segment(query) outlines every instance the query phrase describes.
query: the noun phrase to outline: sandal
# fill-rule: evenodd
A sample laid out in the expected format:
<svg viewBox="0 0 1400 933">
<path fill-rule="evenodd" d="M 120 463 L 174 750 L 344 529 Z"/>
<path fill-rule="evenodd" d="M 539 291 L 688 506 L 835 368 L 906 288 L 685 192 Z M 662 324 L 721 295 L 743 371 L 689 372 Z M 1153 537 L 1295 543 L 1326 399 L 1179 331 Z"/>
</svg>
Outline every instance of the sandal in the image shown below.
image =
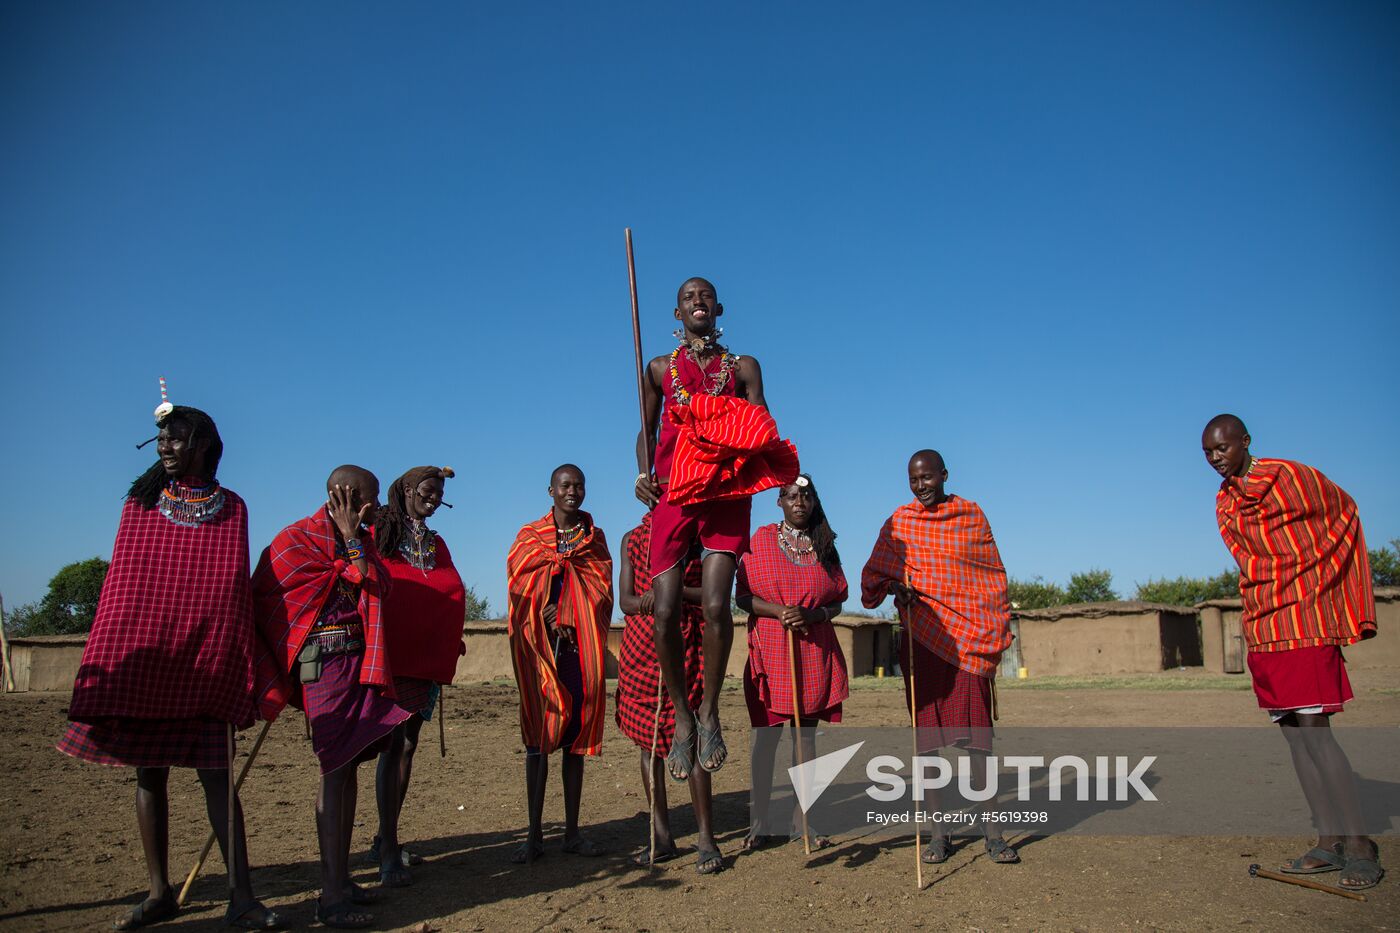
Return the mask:
<svg viewBox="0 0 1400 933">
<path fill-rule="evenodd" d="M 315 914 L 316 921 L 327 927 L 342 929 L 362 929 L 371 926 L 374 922 L 374 915 L 356 910 L 350 901 L 343 901 L 328 908 L 322 906 L 318 899 Z"/>
<path fill-rule="evenodd" d="M 632 856 L 631 861 L 636 867 L 646 868 L 674 860 L 680 856 L 680 851 L 674 845 L 668 848 L 657 848 L 654 859 L 651 854 L 650 846 L 640 848 Z"/>
<path fill-rule="evenodd" d="M 695 765 L 695 733 L 693 732 L 682 740 L 679 735 L 674 738 L 665 759 L 666 769 L 673 782 L 682 783 L 688 780 L 689 776 Z M 698 728 L 698 721 L 694 724 Z"/>
<path fill-rule="evenodd" d="M 565 854 L 573 854 L 585 857 L 596 857 L 604 855 L 606 850 L 585 837 L 581 835 L 570 841 L 566 841 L 561 848 Z"/>
<path fill-rule="evenodd" d="M 386 888 L 404 888 L 412 885 L 412 878 L 409 872 L 400 865 L 386 868 L 382 867 L 379 873 L 379 886 Z"/>
<path fill-rule="evenodd" d="M 708 729 L 697 719 L 695 724 L 700 743 L 699 748 L 699 763 L 701 768 L 707 772 L 712 773 L 719 771 L 727 761 L 727 747 L 724 742 L 720 727 L 712 731 Z M 707 763 L 717 758 L 717 763 L 712 767 Z"/>
<path fill-rule="evenodd" d="M 173 888 L 168 887 L 160 898 L 147 898 L 133 908 L 126 918 L 113 922 L 113 928 L 117 930 L 132 930 L 171 919 L 180 911 Z"/>
<path fill-rule="evenodd" d="M 357 906 L 364 906 L 376 903 L 380 899 L 379 895 L 375 892 L 358 884 L 351 882 L 348 895 L 348 900 L 353 904 Z"/>
<path fill-rule="evenodd" d="M 542 842 L 538 841 L 528 840 L 523 843 L 511 854 L 510 861 L 514 864 L 529 864 L 544 855 L 544 848 Z"/>
<path fill-rule="evenodd" d="M 236 915 L 232 903 L 227 910 L 224 917 L 224 924 L 238 929 L 255 930 L 276 930 L 286 925 L 285 920 L 278 914 L 259 902 L 255 901 Z M 255 911 L 261 911 L 260 919 L 253 917 Z"/>
<path fill-rule="evenodd" d="M 760 834 L 755 832 L 747 836 L 741 844 L 740 849 L 744 852 L 755 852 L 786 841 L 784 836 L 776 835 Z"/>
<path fill-rule="evenodd" d="M 1021 861 L 1017 852 L 1002 838 L 986 840 L 986 850 L 991 861 L 998 864 L 1016 864 Z"/>
<path fill-rule="evenodd" d="M 703 875 L 715 874 L 723 871 L 725 867 L 722 855 L 718 849 L 711 849 L 697 848 L 698 858 L 696 869 L 697 873 Z"/>
<path fill-rule="evenodd" d="M 1344 869 L 1347 860 L 1338 852 L 1336 847 L 1330 848 L 1314 847 L 1279 869 L 1282 873 L 1303 875 L 1325 873 Z M 1324 863 L 1310 867 L 1304 867 L 1304 862 L 1308 860 Z"/>
<path fill-rule="evenodd" d="M 921 854 L 921 861 L 925 864 L 941 864 L 947 861 L 953 853 L 951 839 L 945 835 L 933 839 L 923 850 Z"/>
<path fill-rule="evenodd" d="M 377 866 L 381 864 L 382 860 L 380 852 L 382 839 L 379 835 L 374 835 L 366 860 L 369 864 Z M 422 864 L 423 858 L 416 853 L 410 852 L 406 847 L 400 846 L 402 866 L 408 868 Z"/>
<path fill-rule="evenodd" d="M 1362 890 L 1374 887 L 1381 881 L 1385 873 L 1376 859 L 1359 858 L 1346 860 L 1339 882 L 1341 888 L 1351 891 Z"/>
</svg>

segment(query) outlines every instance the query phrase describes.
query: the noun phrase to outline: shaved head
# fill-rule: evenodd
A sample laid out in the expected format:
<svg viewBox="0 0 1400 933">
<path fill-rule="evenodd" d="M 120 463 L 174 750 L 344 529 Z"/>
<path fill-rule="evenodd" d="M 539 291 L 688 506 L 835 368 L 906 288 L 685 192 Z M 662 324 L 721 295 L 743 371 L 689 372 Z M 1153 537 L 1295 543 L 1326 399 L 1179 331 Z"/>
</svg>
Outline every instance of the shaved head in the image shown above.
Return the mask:
<svg viewBox="0 0 1400 933">
<path fill-rule="evenodd" d="M 911 467 L 918 461 L 923 460 L 937 471 L 941 471 L 946 470 L 946 465 L 944 459 L 938 451 L 931 449 L 923 449 L 916 452 L 910 457 L 909 464 Z"/>
<path fill-rule="evenodd" d="M 551 486 L 555 485 L 560 475 L 566 472 L 571 472 L 577 475 L 580 480 L 585 480 L 586 478 L 581 468 L 571 463 L 565 463 L 555 468 L 551 475 L 550 482 Z"/>
<path fill-rule="evenodd" d="M 1206 426 L 1203 433 L 1208 433 L 1217 428 L 1233 432 L 1241 436 L 1248 435 L 1246 424 L 1237 416 L 1229 413 L 1222 413 L 1211 419 Z"/>
<path fill-rule="evenodd" d="M 337 485 L 358 486 L 365 484 L 372 486 L 377 492 L 379 485 L 378 480 L 372 472 L 362 467 L 355 465 L 346 464 L 336 467 L 331 473 L 327 480 L 327 491 Z"/>
<path fill-rule="evenodd" d="M 678 289 L 678 305 L 689 286 L 695 285 L 706 289 L 717 298 L 717 290 L 713 284 L 708 280 L 702 277 L 692 277 L 683 282 Z"/>
</svg>

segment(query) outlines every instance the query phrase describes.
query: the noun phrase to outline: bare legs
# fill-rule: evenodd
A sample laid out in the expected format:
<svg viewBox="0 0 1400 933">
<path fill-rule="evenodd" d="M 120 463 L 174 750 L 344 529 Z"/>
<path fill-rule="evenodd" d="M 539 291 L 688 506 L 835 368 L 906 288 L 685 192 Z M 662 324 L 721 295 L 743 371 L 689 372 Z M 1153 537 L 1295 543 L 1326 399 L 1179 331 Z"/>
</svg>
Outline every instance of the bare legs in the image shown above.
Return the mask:
<svg viewBox="0 0 1400 933">
<path fill-rule="evenodd" d="M 649 808 L 653 814 L 653 823 L 656 836 L 656 850 L 659 857 L 671 857 L 678 853 L 671 830 L 663 758 L 651 758 L 649 750 L 640 750 L 640 770 Z M 701 769 L 692 769 L 687 781 L 697 824 L 697 848 L 707 851 L 717 850 L 712 830 L 712 791 L 710 774 Z M 644 849 L 635 860 L 645 866 L 649 853 Z M 654 808 L 648 790 L 654 786 L 656 797 Z M 648 772 L 648 760 L 651 760 L 650 776 Z"/>
<path fill-rule="evenodd" d="M 768 826 L 768 809 L 771 799 L 776 754 L 784 729 L 783 725 L 768 727 L 758 727 L 753 730 L 753 746 L 751 752 L 751 798 L 750 831 L 744 843 L 744 849 L 754 849 L 762 846 L 772 834 L 763 832 Z M 816 719 L 804 719 L 799 733 L 803 761 L 810 761 L 816 757 L 815 744 Z M 794 810 L 790 832 L 800 832 L 800 811 Z M 792 765 L 797 765 L 797 748 L 793 746 Z"/>
<path fill-rule="evenodd" d="M 730 604 L 736 566 L 734 555 L 722 552 L 714 552 L 703 558 L 701 593 L 704 618 L 703 654 L 704 659 L 702 700 L 696 714 L 690 716 L 684 667 L 684 646 L 681 628 L 681 566 L 671 568 L 654 579 L 654 638 L 661 674 L 676 714 L 675 744 L 683 748 L 694 742 L 698 723 L 709 739 L 701 744 L 699 764 L 707 771 L 718 771 L 728 756 L 721 737 L 718 703 L 733 639 L 733 620 Z M 688 778 L 689 771 L 674 764 L 668 769 L 676 780 Z"/>
<path fill-rule="evenodd" d="M 1329 849 L 1340 845 L 1345 858 L 1375 860 L 1377 852 L 1376 844 L 1364 834 L 1364 825 L 1353 771 L 1345 753 L 1336 741 L 1327 715 L 1292 713 L 1279 722 L 1288 744 L 1294 767 L 1319 834 L 1317 848 Z M 1306 859 L 1304 867 L 1313 867 L 1319 863 Z M 1342 884 L 1347 887 L 1347 879 L 1343 878 Z"/>
<path fill-rule="evenodd" d="M 319 906 L 323 912 L 345 907 L 346 915 L 356 918 L 366 918 L 365 923 L 372 922 L 374 916 L 358 911 L 349 911 L 345 903 L 351 901 L 353 892 L 348 863 L 357 799 L 357 762 L 351 762 L 321 777 L 316 803 L 316 821 L 319 846 L 322 889 Z"/>
<path fill-rule="evenodd" d="M 549 757 L 536 751 L 527 751 L 525 763 L 527 799 L 529 826 L 526 840 L 513 854 L 512 861 L 518 864 L 529 863 L 543 854 L 543 813 L 545 792 L 549 768 Z M 585 855 L 601 854 L 601 850 L 584 838 L 579 829 L 579 822 L 584 772 L 584 756 L 565 750 L 563 754 L 562 773 L 565 816 L 564 851 Z"/>
<path fill-rule="evenodd" d="M 376 800 L 379 823 L 377 837 L 380 859 L 381 881 L 394 886 L 402 886 L 410 880 L 403 865 L 398 836 L 399 815 L 406 792 L 406 772 L 411 769 L 411 753 L 406 751 L 406 732 L 410 724 L 421 724 L 423 720 L 415 715 L 404 724 L 395 728 L 390 737 L 389 745 L 379 756 L 376 775 Z M 409 756 L 409 762 L 404 764 L 404 757 Z M 353 825 L 353 807 L 350 820 Z M 347 851 L 350 843 L 347 837 Z M 417 732 L 415 728 L 415 746 Z"/>
</svg>

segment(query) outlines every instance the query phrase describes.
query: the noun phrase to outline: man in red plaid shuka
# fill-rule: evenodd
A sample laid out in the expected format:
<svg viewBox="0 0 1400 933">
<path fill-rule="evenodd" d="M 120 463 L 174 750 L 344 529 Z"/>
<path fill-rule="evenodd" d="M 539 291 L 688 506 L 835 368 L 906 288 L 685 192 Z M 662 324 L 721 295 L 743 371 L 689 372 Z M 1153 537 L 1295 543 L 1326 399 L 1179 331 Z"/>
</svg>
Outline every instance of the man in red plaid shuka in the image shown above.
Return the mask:
<svg viewBox="0 0 1400 933">
<path fill-rule="evenodd" d="M 262 693 L 263 715 L 273 719 L 286 701 L 304 709 L 310 724 L 313 749 L 319 760 L 321 775 L 316 809 L 322 888 L 316 911 L 318 921 L 333 927 L 364 927 L 373 922 L 373 915 L 357 908 L 373 898 L 350 880 L 348 863 L 354 823 L 358 765 L 387 749 L 392 757 L 402 753 L 403 734 L 396 727 L 413 715 L 395 704 L 381 617 L 381 602 L 388 578 L 368 535 L 378 507 L 379 481 L 362 467 L 347 465 L 336 468 L 327 480 L 328 502 L 313 514 L 282 530 L 263 552 L 253 579 L 258 627 L 271 649 L 270 661 L 278 676 L 275 687 Z M 397 807 L 381 810 L 380 885 L 400 888 L 410 883 L 397 838 Z M 380 785 L 386 800 L 398 800 L 397 771 Z"/>
<path fill-rule="evenodd" d="M 651 359 L 642 385 L 645 429 L 639 434 L 636 448 L 639 470 L 634 492 L 653 511 L 649 564 L 654 590 L 655 643 L 663 678 L 677 716 L 675 737 L 665 761 L 672 780 L 684 782 L 697 764 L 709 773 L 721 769 L 727 757 L 717 705 L 734 635 L 730 602 L 737 562 L 748 548 L 751 495 L 793 480 L 799 471 L 796 449 L 779 437 L 765 400 L 760 365 L 751 357 L 733 355 L 716 341 L 723 333 L 716 325 L 724 310 L 710 281 L 693 277 L 679 287 L 674 317 L 683 325 L 676 333 L 682 344 L 669 354 Z M 686 701 L 688 690 L 681 630 L 682 563 L 696 542 L 702 547 L 702 609 L 704 614 L 703 691 L 700 706 L 692 715 Z"/>
<path fill-rule="evenodd" d="M 902 658 L 908 702 L 911 656 L 916 684 L 915 708 L 920 755 L 950 744 L 968 749 L 972 774 L 984 774 L 992 736 L 992 681 L 1002 654 L 1011 643 L 1007 576 L 987 519 L 976 503 L 944 492 L 948 471 L 939 452 L 927 449 L 916 452 L 908 463 L 908 482 L 916 501 L 900 506 L 884 525 L 862 574 L 862 604 L 872 610 L 893 593 L 900 611 L 907 651 Z M 1020 861 L 994 824 L 982 819 L 990 860 L 1007 865 Z M 921 856 L 927 864 L 946 862 L 952 851 L 948 835 L 935 835 Z M 940 809 L 937 799 L 930 796 L 932 810 Z"/>
<path fill-rule="evenodd" d="M 255 632 L 249 586 L 247 512 L 242 499 L 215 479 L 223 447 L 215 423 L 201 410 L 165 403 L 157 411 L 159 460 L 132 484 L 124 504 L 112 556 L 68 709 L 71 723 L 57 748 L 85 762 L 136 768 L 138 821 L 149 878 L 149 896 L 115 927 L 130 930 L 174 917 L 179 908 L 167 874 L 169 767 L 194 767 L 205 792 L 207 814 L 228 863 L 228 737 L 230 727 L 245 729 L 255 721 L 253 662 Z M 234 889 L 225 920 L 246 929 L 272 929 L 281 925 L 280 917 L 257 902 L 251 890 L 242 809 L 236 801 Z"/>
</svg>

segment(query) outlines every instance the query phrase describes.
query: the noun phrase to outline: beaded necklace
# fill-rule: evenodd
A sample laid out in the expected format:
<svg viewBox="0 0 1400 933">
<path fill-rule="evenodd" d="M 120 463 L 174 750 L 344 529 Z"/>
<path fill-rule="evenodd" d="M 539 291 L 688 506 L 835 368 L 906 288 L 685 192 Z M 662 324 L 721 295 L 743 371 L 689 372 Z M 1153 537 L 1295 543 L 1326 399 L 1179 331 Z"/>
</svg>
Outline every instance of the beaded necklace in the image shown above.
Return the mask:
<svg viewBox="0 0 1400 933">
<path fill-rule="evenodd" d="M 162 492 L 158 504 L 160 513 L 173 524 L 184 527 L 196 527 L 212 519 L 220 512 L 225 501 L 224 491 L 215 481 L 204 487 L 192 487 L 172 479 Z"/>
<path fill-rule="evenodd" d="M 811 563 L 806 559 L 814 554 L 814 547 L 807 533 L 794 528 L 785 520 L 780 523 L 777 537 L 779 546 L 786 556 L 795 564 Z"/>
<path fill-rule="evenodd" d="M 410 519 L 398 547 L 399 553 L 407 563 L 425 573 L 435 568 L 436 534 L 421 522 Z"/>
<path fill-rule="evenodd" d="M 567 554 L 576 548 L 582 541 L 585 535 L 585 524 L 581 521 L 572 527 L 557 529 L 557 549 L 559 553 Z"/>
<path fill-rule="evenodd" d="M 681 383 L 678 370 L 678 361 L 683 348 L 710 382 L 704 389 L 707 395 L 718 396 L 728 383 L 732 373 L 737 365 L 739 357 L 716 345 L 721 353 L 721 362 L 718 371 L 712 374 L 704 374 L 704 368 L 701 364 L 697 355 L 693 349 L 679 346 L 670 353 L 669 364 L 672 389 L 672 397 L 677 404 L 686 405 L 690 404 L 691 394 Z"/>
</svg>

